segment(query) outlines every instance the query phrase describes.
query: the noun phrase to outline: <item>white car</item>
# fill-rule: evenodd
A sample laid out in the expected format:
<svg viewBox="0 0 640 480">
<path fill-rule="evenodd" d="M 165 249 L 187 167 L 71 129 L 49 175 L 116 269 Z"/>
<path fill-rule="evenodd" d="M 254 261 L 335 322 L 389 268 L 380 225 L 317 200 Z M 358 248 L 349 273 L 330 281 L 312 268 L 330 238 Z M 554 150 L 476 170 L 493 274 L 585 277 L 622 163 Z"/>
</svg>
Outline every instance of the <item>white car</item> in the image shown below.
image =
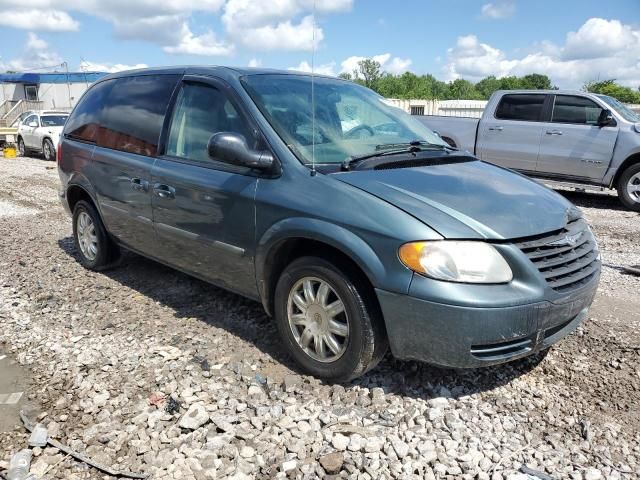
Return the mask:
<svg viewBox="0 0 640 480">
<path fill-rule="evenodd" d="M 59 138 L 61 134 L 65 123 L 69 115 L 67 112 L 51 111 L 39 111 L 33 113 L 25 118 L 19 125 L 17 138 L 18 144 L 18 149 L 21 156 L 25 156 L 30 151 L 40 152 L 47 160 L 56 160 L 56 154 Z"/>
</svg>

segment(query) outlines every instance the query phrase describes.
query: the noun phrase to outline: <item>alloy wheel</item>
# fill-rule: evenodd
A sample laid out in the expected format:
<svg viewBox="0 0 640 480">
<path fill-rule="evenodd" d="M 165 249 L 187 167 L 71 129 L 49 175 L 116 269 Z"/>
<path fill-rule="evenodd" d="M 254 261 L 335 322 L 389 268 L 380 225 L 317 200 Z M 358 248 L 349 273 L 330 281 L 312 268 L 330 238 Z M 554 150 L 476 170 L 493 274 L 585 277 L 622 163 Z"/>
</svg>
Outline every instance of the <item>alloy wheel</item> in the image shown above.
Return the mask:
<svg viewBox="0 0 640 480">
<path fill-rule="evenodd" d="M 349 320 L 342 300 L 331 285 L 324 280 L 314 277 L 304 277 L 294 284 L 289 293 L 287 305 L 287 316 L 290 329 L 298 345 L 308 356 L 317 361 L 325 363 L 333 362 L 339 359 L 347 349 L 349 336 Z"/>
</svg>

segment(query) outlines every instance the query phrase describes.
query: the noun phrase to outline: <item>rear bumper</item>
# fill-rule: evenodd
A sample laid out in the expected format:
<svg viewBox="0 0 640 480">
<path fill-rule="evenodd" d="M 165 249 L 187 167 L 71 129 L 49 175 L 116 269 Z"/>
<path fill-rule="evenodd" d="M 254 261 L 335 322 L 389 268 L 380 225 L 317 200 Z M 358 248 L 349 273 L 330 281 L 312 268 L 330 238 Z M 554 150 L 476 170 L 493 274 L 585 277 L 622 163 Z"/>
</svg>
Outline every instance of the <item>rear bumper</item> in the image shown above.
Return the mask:
<svg viewBox="0 0 640 480">
<path fill-rule="evenodd" d="M 597 276 L 577 294 L 572 294 L 569 300 L 555 302 L 545 301 L 507 307 L 488 307 L 478 308 L 439 303 L 380 290 L 376 291 L 384 316 L 391 349 L 396 358 L 411 359 L 447 367 L 460 368 L 472 368 L 502 363 L 524 357 L 545 349 L 574 331 L 588 313 L 588 309 L 593 301 L 598 282 Z"/>
<path fill-rule="evenodd" d="M 71 216 L 72 214 L 66 197 L 66 193 L 64 189 L 60 189 L 58 192 L 58 195 L 62 205 L 67 213 L 67 214 Z"/>
</svg>

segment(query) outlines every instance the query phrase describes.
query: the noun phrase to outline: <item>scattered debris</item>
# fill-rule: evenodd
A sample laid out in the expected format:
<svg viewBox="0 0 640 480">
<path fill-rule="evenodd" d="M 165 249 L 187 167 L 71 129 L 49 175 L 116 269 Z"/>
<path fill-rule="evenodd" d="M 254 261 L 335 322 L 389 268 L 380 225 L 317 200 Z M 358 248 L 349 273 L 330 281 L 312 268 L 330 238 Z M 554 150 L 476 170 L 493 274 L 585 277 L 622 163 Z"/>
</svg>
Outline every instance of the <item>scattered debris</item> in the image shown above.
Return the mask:
<svg viewBox="0 0 640 480">
<path fill-rule="evenodd" d="M 640 276 L 640 265 L 634 265 L 632 266 L 623 266 L 622 268 L 626 273 L 635 275 Z"/>
<path fill-rule="evenodd" d="M 75 451 L 63 444 L 49 437 L 47 443 L 53 447 L 71 456 L 76 459 L 108 474 L 117 477 L 124 477 L 136 479 L 146 479 L 148 475 L 125 471 L 119 471 L 103 465 L 90 459 L 86 456 Z M 26 413 L 22 409 L 20 416 L 25 427 L 29 432 L 33 432 L 35 425 L 27 418 Z M 8 480 L 21 480 L 25 477 L 16 477 L 12 479 L 9 474 Z M 29 462 L 30 460 L 31 450 L 27 450 L 29 453 Z M 27 467 L 27 474 L 29 470 Z"/>
<path fill-rule="evenodd" d="M 530 468 L 523 464 L 520 468 L 520 472 L 529 476 L 533 480 L 554 480 L 554 478 L 547 474 L 543 472 Z"/>
<path fill-rule="evenodd" d="M 166 396 L 163 393 L 159 392 L 154 392 L 148 399 L 148 401 L 149 405 L 158 407 L 159 409 L 164 404 L 166 400 Z"/>
<path fill-rule="evenodd" d="M 34 447 L 43 447 L 47 445 L 48 439 L 48 431 L 44 426 L 40 424 L 36 424 L 33 429 L 33 430 L 29 439 L 29 446 Z"/>
<path fill-rule="evenodd" d="M 27 449 L 21 450 L 13 456 L 10 462 L 6 480 L 25 480 L 29 473 L 32 456 L 31 450 Z"/>
</svg>

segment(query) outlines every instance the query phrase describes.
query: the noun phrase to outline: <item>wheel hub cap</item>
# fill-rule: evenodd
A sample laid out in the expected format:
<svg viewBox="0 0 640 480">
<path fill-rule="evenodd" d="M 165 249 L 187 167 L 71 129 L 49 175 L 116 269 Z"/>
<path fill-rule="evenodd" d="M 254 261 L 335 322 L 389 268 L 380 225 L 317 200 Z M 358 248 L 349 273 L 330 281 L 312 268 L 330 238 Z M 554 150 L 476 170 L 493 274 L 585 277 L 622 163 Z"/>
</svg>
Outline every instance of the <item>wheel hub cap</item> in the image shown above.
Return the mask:
<svg viewBox="0 0 640 480">
<path fill-rule="evenodd" d="M 79 247 L 82 253 L 87 259 L 91 261 L 95 259 L 98 253 L 98 245 L 94 222 L 88 214 L 83 211 L 78 215 L 76 228 Z"/>
<path fill-rule="evenodd" d="M 627 186 L 627 192 L 631 198 L 636 202 L 640 202 L 640 173 L 637 173 L 629 179 Z"/>
<path fill-rule="evenodd" d="M 343 302 L 329 283 L 321 279 L 313 277 L 305 277 L 297 282 L 290 291 L 287 307 L 288 322 L 292 333 L 299 346 L 309 357 L 321 362 L 332 362 L 340 358 L 346 350 L 348 344 L 349 324 Z"/>
</svg>

